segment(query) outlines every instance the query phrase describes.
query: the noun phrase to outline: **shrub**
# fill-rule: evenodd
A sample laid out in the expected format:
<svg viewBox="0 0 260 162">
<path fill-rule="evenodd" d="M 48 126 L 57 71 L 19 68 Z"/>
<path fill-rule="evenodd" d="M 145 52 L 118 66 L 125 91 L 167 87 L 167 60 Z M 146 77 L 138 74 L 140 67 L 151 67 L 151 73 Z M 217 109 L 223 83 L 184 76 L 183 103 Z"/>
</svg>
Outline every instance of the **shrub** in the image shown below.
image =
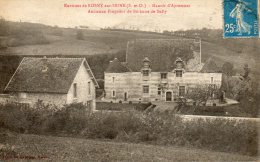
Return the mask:
<svg viewBox="0 0 260 162">
<path fill-rule="evenodd" d="M 148 112 L 133 111 L 111 112 L 104 112 L 102 111 L 94 113 L 87 111 L 85 106 L 81 104 L 75 104 L 67 105 L 60 109 L 56 110 L 40 103 L 34 109 L 22 108 L 14 104 L 10 104 L 0 107 L 0 120 L 1 126 L 17 132 L 24 132 L 41 134 L 42 133 L 48 133 L 54 135 L 63 135 L 73 136 L 77 135 L 84 138 L 89 138 L 112 139 L 127 142 L 140 142 L 167 145 L 190 146 L 228 152 L 236 152 L 253 155 L 257 154 L 258 138 L 256 121 L 242 120 L 238 120 L 226 118 L 220 118 L 204 119 L 198 118 L 185 120 L 178 116 L 176 116 L 170 111 L 161 113 L 152 111 Z"/>
<path fill-rule="evenodd" d="M 1 105 L 0 108 L 0 113 L 1 125 L 5 128 L 7 128 L 11 130 L 16 132 L 20 132 L 22 133 L 29 129 L 30 122 L 27 120 L 26 116 L 26 110 L 21 109 L 18 105 L 13 104 L 9 103 L 11 104 Z"/>
</svg>

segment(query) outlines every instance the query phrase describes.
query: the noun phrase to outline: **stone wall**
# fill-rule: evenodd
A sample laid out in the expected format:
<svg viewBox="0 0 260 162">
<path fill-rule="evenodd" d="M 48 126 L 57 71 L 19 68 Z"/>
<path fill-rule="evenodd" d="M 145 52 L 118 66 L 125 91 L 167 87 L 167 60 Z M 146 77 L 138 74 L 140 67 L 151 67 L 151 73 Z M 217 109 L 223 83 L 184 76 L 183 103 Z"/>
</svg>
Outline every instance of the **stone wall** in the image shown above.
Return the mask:
<svg viewBox="0 0 260 162">
<path fill-rule="evenodd" d="M 189 87 L 194 87 L 199 85 L 203 85 L 214 84 L 219 88 L 221 86 L 222 74 L 220 73 L 210 73 L 188 72 L 184 72 L 182 77 L 176 77 L 176 74 L 173 72 L 168 72 L 167 79 L 161 79 L 161 72 L 151 72 L 149 77 L 143 78 L 141 72 L 128 72 L 124 73 L 105 73 L 105 93 L 106 91 L 105 100 L 117 102 L 120 100 L 123 101 L 125 100 L 125 92 L 128 101 L 151 101 L 160 100 L 164 101 L 166 92 L 172 92 L 173 98 L 178 96 L 179 90 L 179 86 L 185 86 L 185 90 Z M 149 94 L 143 94 L 143 86 L 148 84 L 149 88 Z M 162 86 L 159 85 L 165 85 L 162 89 L 161 93 L 158 93 L 158 88 Z M 115 96 L 113 96 L 113 91 L 115 91 Z"/>
<path fill-rule="evenodd" d="M 43 101 L 44 104 L 50 104 L 55 105 L 61 107 L 66 104 L 66 99 L 67 95 L 65 94 L 47 93 L 16 93 L 12 94 L 16 97 L 16 102 L 23 103 L 27 103 L 31 105 L 32 106 L 40 100 Z"/>
</svg>

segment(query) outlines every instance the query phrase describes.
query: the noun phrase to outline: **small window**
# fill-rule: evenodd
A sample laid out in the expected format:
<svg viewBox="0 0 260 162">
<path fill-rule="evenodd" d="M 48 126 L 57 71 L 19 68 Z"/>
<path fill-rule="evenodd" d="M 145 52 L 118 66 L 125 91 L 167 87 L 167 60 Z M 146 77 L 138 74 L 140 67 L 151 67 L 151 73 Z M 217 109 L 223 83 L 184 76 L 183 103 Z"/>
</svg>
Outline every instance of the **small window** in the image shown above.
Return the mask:
<svg viewBox="0 0 260 162">
<path fill-rule="evenodd" d="M 91 82 L 88 82 L 88 94 L 91 95 Z"/>
<path fill-rule="evenodd" d="M 176 77 L 182 77 L 182 70 L 176 70 Z"/>
<path fill-rule="evenodd" d="M 161 88 L 158 88 L 158 95 L 161 95 Z"/>
<path fill-rule="evenodd" d="M 115 78 L 115 77 L 112 77 L 112 81 L 114 84 Z"/>
<path fill-rule="evenodd" d="M 149 93 L 149 86 L 143 86 L 143 93 Z"/>
<path fill-rule="evenodd" d="M 211 83 L 213 83 L 214 82 L 214 78 L 212 76 L 211 78 Z"/>
<path fill-rule="evenodd" d="M 112 92 L 112 97 L 116 97 L 116 93 L 114 89 Z"/>
<path fill-rule="evenodd" d="M 179 86 L 179 96 L 184 96 L 185 94 L 185 86 Z"/>
<path fill-rule="evenodd" d="M 167 79 L 167 73 L 161 73 L 161 79 Z"/>
<path fill-rule="evenodd" d="M 149 70 L 143 70 L 143 76 L 149 76 Z"/>
<path fill-rule="evenodd" d="M 73 86 L 73 97 L 76 98 L 77 98 L 77 83 L 74 83 Z"/>
</svg>

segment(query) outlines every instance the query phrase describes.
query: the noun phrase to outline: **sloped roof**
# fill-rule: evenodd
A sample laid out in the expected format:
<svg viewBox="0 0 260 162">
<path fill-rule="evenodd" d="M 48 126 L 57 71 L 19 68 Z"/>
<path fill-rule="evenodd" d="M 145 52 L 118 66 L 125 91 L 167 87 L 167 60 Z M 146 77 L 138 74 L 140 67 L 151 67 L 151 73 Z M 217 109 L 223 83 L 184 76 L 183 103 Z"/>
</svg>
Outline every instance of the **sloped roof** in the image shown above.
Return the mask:
<svg viewBox="0 0 260 162">
<path fill-rule="evenodd" d="M 152 71 L 158 72 L 169 71 L 173 70 L 175 67 L 175 61 L 179 56 L 183 61 L 187 62 L 189 59 L 193 58 L 193 52 L 200 52 L 200 42 L 196 42 L 195 39 L 138 39 L 133 41 L 129 41 L 127 45 L 127 53 L 126 51 L 127 60 L 126 60 L 130 69 L 134 71 L 140 71 L 140 70 L 142 66 L 142 62 L 146 56 L 151 61 L 151 65 Z"/>
<path fill-rule="evenodd" d="M 209 58 L 205 63 L 200 72 L 205 73 L 214 73 L 221 72 L 221 68 L 218 67 L 216 63 L 215 63 L 213 59 Z"/>
<path fill-rule="evenodd" d="M 12 78 L 11 79 L 5 89 L 6 92 L 24 92 L 47 93 L 67 93 L 83 61 L 85 61 L 85 67 L 90 70 L 86 61 L 84 58 L 33 58 L 29 57 L 23 59 Z M 91 76 L 95 83 L 96 86 L 97 84 L 94 77 L 95 76 Z M 91 71 L 88 71 L 90 75 L 93 75 Z"/>
<path fill-rule="evenodd" d="M 110 62 L 107 69 L 106 68 L 105 72 L 112 73 L 119 73 L 130 72 L 131 70 L 132 69 L 128 68 L 126 63 L 122 63 L 116 58 L 112 61 L 110 61 Z"/>
</svg>

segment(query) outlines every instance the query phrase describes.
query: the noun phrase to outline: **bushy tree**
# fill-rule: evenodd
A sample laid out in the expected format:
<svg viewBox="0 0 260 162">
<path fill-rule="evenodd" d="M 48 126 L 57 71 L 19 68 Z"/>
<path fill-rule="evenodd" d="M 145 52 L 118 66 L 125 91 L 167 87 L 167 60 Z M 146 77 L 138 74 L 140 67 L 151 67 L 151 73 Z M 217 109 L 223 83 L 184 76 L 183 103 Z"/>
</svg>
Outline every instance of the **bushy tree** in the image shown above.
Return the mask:
<svg viewBox="0 0 260 162">
<path fill-rule="evenodd" d="M 234 74 L 233 65 L 233 64 L 229 62 L 225 62 L 222 67 L 222 73 L 227 75 L 228 76 L 232 76 Z"/>
<path fill-rule="evenodd" d="M 244 79 L 248 79 L 249 77 L 250 71 L 251 71 L 248 65 L 249 64 L 245 64 L 243 70 L 244 68 L 244 72 L 243 77 Z"/>
<path fill-rule="evenodd" d="M 191 88 L 189 88 L 186 93 L 185 98 L 190 99 L 192 99 L 196 104 L 197 105 L 202 105 L 200 104 L 205 103 L 211 98 L 215 98 L 218 94 L 218 90 L 217 86 L 213 85 L 202 85 L 204 86 L 200 85 L 202 86 L 198 86 Z"/>
</svg>

